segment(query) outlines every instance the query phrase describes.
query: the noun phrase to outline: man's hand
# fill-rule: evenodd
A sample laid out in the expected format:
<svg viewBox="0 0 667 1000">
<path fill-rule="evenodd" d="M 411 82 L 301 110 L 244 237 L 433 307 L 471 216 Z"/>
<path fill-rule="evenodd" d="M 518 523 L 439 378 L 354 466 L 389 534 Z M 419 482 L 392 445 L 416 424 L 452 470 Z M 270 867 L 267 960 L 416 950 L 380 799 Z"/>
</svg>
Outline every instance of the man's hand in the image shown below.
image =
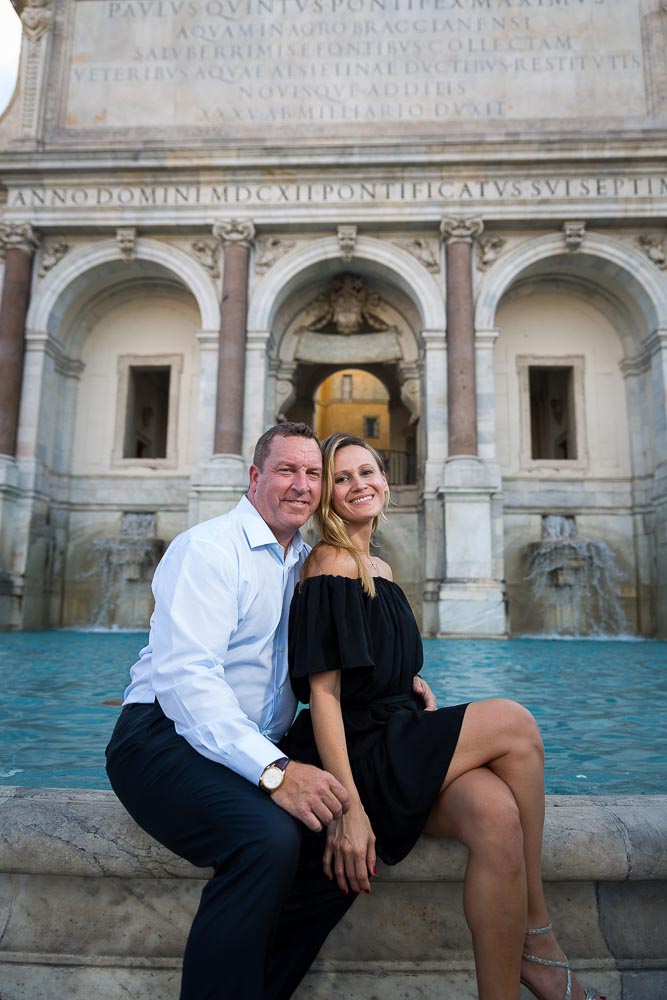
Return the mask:
<svg viewBox="0 0 667 1000">
<path fill-rule="evenodd" d="M 281 785 L 271 796 L 274 802 L 313 831 L 317 833 L 349 809 L 348 795 L 342 784 L 331 774 L 313 766 L 290 760 L 285 771 L 285 777 Z"/>
<path fill-rule="evenodd" d="M 435 696 L 427 683 L 420 675 L 416 675 L 413 679 L 413 690 L 415 694 L 422 698 L 425 711 L 434 711 L 438 708 Z"/>
</svg>

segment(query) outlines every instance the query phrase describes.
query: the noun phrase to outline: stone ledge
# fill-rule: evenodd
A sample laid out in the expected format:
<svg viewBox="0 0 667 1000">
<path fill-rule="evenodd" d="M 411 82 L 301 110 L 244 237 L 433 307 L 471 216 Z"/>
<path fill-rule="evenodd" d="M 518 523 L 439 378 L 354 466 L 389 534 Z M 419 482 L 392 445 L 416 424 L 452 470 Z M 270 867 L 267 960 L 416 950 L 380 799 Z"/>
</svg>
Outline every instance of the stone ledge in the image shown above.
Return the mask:
<svg viewBox="0 0 667 1000">
<path fill-rule="evenodd" d="M 155 843 L 136 826 L 110 791 L 8 788 L 0 788 L 0 998 L 7 1000 L 124 1000 L 176 1000 L 179 991 L 180 965 L 187 933 L 207 871 L 195 869 Z M 667 916 L 667 796 L 610 798 L 548 797 L 544 865 L 548 905 L 563 945 L 583 979 L 616 1000 L 662 1000 L 667 994 L 667 964 L 663 930 Z M 456 842 L 423 837 L 408 859 L 394 868 L 381 867 L 371 895 L 360 899 L 332 933 L 296 995 L 301 1000 L 378 1000 L 404 1000 L 408 997 L 474 999 L 476 995 L 473 958 L 462 906 L 465 852 Z"/>
<path fill-rule="evenodd" d="M 203 873 L 156 843 L 132 821 L 111 791 L 0 787 L 0 871 L 9 874 L 135 877 L 173 877 L 202 879 Z M 667 879 L 667 796 L 596 797 L 547 796 L 543 873 L 546 881 L 638 881 Z M 467 852 L 456 842 L 424 837 L 405 861 L 394 868 L 378 866 L 379 881 L 462 881 Z"/>
</svg>

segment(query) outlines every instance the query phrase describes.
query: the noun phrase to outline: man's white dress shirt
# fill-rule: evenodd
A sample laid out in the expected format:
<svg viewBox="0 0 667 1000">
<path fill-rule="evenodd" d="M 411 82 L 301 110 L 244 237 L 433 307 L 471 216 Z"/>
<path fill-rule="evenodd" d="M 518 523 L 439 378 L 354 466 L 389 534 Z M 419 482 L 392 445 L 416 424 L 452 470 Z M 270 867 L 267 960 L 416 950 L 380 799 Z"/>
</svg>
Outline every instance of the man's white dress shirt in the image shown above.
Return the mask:
<svg viewBox="0 0 667 1000">
<path fill-rule="evenodd" d="M 286 554 L 261 516 L 245 496 L 233 511 L 190 528 L 172 542 L 158 566 L 152 584 L 155 603 L 148 642 L 131 670 L 131 682 L 125 692 L 124 704 L 151 703 L 156 699 L 177 730 L 199 753 L 226 766 L 256 784 L 264 768 L 278 757 L 274 743 L 284 735 L 293 719 L 297 704 L 289 683 L 287 660 L 287 634 L 290 603 L 308 548 L 297 531 Z"/>
</svg>

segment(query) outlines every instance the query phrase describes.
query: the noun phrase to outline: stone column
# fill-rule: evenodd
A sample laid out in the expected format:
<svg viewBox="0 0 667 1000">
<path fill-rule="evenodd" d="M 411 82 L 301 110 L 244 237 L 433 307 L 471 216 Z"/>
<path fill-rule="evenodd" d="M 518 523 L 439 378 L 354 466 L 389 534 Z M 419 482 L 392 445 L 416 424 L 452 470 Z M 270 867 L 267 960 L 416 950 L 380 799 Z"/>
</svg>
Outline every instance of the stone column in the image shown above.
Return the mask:
<svg viewBox="0 0 667 1000">
<path fill-rule="evenodd" d="M 447 374 L 448 388 L 448 431 L 449 455 L 477 455 L 477 430 L 474 317 L 472 275 L 472 242 L 483 232 L 483 223 L 478 219 L 465 219 L 445 218 L 440 225 L 446 249 Z"/>
<path fill-rule="evenodd" d="M 500 482 L 498 468 L 479 456 L 477 424 L 476 343 L 474 323 L 473 276 L 473 241 L 484 230 L 480 219 L 446 219 L 440 224 L 446 251 L 447 315 L 448 455 L 439 492 L 443 508 L 444 534 L 444 579 L 438 590 L 438 631 L 439 635 L 503 636 L 506 629 L 502 569 L 498 564 L 498 529 L 502 527 L 495 512 L 499 507 Z"/>
<path fill-rule="evenodd" d="M 214 454 L 241 455 L 243 435 L 247 302 L 248 296 L 248 271 L 249 255 L 255 228 L 249 220 L 233 220 L 216 223 L 213 228 L 213 233 L 222 243 L 224 266 L 219 345 L 214 445 Z"/>
<path fill-rule="evenodd" d="M 25 322 L 28 309 L 33 255 L 37 242 L 30 225 L 10 223 L 0 227 L 0 241 L 5 251 L 5 265 L 3 286 L 0 304 L 0 455 L 15 456 L 24 352 L 25 334 Z"/>
</svg>

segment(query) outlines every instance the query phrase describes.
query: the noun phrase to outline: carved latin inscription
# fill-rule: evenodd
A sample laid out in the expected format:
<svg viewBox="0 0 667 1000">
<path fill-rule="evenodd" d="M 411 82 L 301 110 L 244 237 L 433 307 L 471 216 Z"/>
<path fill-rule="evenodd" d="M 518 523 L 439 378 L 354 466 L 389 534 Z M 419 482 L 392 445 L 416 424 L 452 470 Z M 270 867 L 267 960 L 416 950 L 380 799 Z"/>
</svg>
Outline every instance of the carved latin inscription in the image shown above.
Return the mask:
<svg viewBox="0 0 667 1000">
<path fill-rule="evenodd" d="M 74 5 L 73 32 L 63 126 L 78 129 L 144 129 L 211 128 L 225 135 L 313 136 L 378 131 L 385 137 L 407 125 L 435 134 L 443 121 L 474 130 L 491 122 L 559 120 L 566 126 L 573 120 L 640 119 L 647 114 L 639 0 L 236 0 L 78 0 Z"/>
</svg>

